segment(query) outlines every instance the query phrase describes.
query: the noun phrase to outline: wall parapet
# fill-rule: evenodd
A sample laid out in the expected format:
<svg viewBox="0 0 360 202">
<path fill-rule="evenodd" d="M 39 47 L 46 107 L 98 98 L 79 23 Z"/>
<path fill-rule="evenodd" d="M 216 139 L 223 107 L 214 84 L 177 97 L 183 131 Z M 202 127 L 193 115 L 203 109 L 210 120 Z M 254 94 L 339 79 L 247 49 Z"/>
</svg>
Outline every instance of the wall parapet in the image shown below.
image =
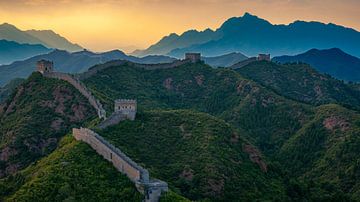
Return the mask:
<svg viewBox="0 0 360 202">
<path fill-rule="evenodd" d="M 111 67 L 120 66 L 126 64 L 139 68 L 148 69 L 146 70 L 165 69 L 173 68 L 186 64 L 191 63 L 191 61 L 187 60 L 176 60 L 170 63 L 149 64 L 144 64 L 136 63 L 124 60 L 112 60 L 114 61 L 110 61 L 103 64 L 96 65 L 92 67 L 87 71 L 83 73 L 76 75 L 76 77 L 80 80 L 84 80 L 94 75 L 99 72 Z"/>
<path fill-rule="evenodd" d="M 154 179 L 150 179 L 148 170 L 145 169 L 140 166 L 120 150 L 111 144 L 98 134 L 91 130 L 86 128 L 73 128 L 73 135 L 76 140 L 82 141 L 88 144 L 99 154 L 112 163 L 117 170 L 128 176 L 129 179 L 134 182 L 137 188 L 145 197 L 145 202 L 157 202 L 159 199 L 162 193 L 168 191 L 168 184 L 160 180 Z"/>
</svg>

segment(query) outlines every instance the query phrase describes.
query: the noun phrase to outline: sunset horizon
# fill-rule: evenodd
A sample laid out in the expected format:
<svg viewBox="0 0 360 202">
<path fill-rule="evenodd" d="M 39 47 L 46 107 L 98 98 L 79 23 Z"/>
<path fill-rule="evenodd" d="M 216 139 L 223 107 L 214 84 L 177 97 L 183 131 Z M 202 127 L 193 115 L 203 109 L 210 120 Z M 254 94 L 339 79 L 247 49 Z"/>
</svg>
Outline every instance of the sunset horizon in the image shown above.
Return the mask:
<svg viewBox="0 0 360 202">
<path fill-rule="evenodd" d="M 215 0 L 208 2 L 202 0 L 181 2 L 161 0 L 144 2 L 140 0 L 132 1 L 115 1 L 109 0 L 100 2 L 84 0 L 74 3 L 70 1 L 44 1 L 34 0 L 30 1 L 19 0 L 11 3 L 0 2 L 0 24 L 5 23 L 11 24 L 22 30 L 34 29 L 39 30 L 51 30 L 80 45 L 90 50 L 99 52 L 108 50 L 119 49 L 129 53 L 136 49 L 144 49 L 157 42 L 163 37 L 172 33 L 181 34 L 189 30 L 196 30 L 201 31 L 209 28 L 214 30 L 220 27 L 223 22 L 230 18 L 243 16 L 246 12 L 268 21 L 273 24 L 287 24 L 297 21 L 318 21 L 326 24 L 332 23 L 360 31 L 360 15 L 355 12 L 360 3 L 352 0 L 340 3 L 330 0 L 325 3 L 321 1 L 304 2 L 303 4 L 298 1 L 288 1 L 272 0 L 268 1 L 228 0 L 223 2 Z M 20 13 L 13 16 L 14 12 Z"/>
</svg>

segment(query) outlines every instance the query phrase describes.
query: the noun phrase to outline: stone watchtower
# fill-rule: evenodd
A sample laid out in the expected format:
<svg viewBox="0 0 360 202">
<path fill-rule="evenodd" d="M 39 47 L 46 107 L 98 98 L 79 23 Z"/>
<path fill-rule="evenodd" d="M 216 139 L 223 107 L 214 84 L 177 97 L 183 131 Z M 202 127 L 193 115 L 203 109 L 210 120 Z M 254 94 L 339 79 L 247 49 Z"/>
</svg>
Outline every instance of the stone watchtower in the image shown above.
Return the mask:
<svg viewBox="0 0 360 202">
<path fill-rule="evenodd" d="M 186 53 L 185 56 L 185 60 L 189 60 L 193 63 L 196 63 L 201 61 L 201 54 L 199 53 Z"/>
<path fill-rule="evenodd" d="M 137 102 L 136 100 L 126 99 L 117 99 L 119 100 L 115 100 L 115 113 L 118 114 L 124 115 L 127 119 L 134 120 L 135 120 L 137 109 Z"/>
<path fill-rule="evenodd" d="M 53 68 L 54 66 L 52 61 L 48 61 L 43 59 L 41 60 L 36 63 L 37 69 L 37 71 L 43 74 L 46 73 L 53 72 Z"/>
<path fill-rule="evenodd" d="M 258 61 L 271 61 L 271 59 L 270 54 L 259 54 L 257 58 Z"/>
</svg>

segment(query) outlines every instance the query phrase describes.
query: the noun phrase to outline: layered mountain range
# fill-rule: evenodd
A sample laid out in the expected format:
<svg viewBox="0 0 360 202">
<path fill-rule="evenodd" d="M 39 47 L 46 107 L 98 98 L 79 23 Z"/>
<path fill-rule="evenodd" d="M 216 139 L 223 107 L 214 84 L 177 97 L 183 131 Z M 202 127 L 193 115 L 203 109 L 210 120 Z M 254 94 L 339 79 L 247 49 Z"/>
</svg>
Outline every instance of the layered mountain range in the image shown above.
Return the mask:
<svg viewBox="0 0 360 202">
<path fill-rule="evenodd" d="M 255 200 L 278 201 L 351 201 L 359 198 L 358 151 L 359 137 L 359 113 L 360 91 L 358 86 L 350 85 L 320 73 L 305 64 L 288 64 L 284 65 L 263 61 L 257 61 L 238 69 L 213 68 L 203 63 L 188 63 L 169 69 L 147 69 L 130 62 L 120 65 L 108 66 L 82 81 L 103 104 L 108 111 L 112 112 L 114 100 L 120 98 L 133 98 L 138 100 L 138 113 L 135 121 L 126 121 L 97 132 L 141 165 L 149 169 L 151 175 L 169 183 L 170 192 L 164 195 L 161 201 L 209 201 L 251 201 Z M 0 111 L 1 159 L 0 199 L 6 201 L 30 200 L 34 201 L 75 200 L 97 200 L 140 201 L 141 197 L 126 177 L 115 170 L 112 165 L 101 158 L 84 143 L 76 142 L 69 134 L 71 126 L 94 127 L 98 121 L 93 110 L 84 98 L 70 85 L 63 81 L 45 78 L 38 73 L 34 73 L 3 103 Z"/>
<path fill-rule="evenodd" d="M 167 56 L 157 55 L 153 55 L 142 57 L 129 56 L 119 50 L 115 50 L 101 53 L 94 53 L 86 50 L 72 53 L 61 50 L 55 50 L 49 53 L 38 55 L 22 61 L 18 61 L 8 65 L 4 65 L 0 66 L 0 86 L 4 85 L 13 79 L 18 78 L 26 78 L 36 69 L 36 62 L 42 59 L 53 61 L 56 69 L 56 71 L 68 73 L 80 73 L 87 70 L 94 65 L 104 63 L 113 60 L 125 60 L 137 63 L 144 64 L 171 63 L 177 59 Z M 232 53 L 216 57 L 203 57 L 202 59 L 208 64 L 214 67 L 228 67 L 248 58 L 240 53 Z"/>
<path fill-rule="evenodd" d="M 217 29 L 213 31 L 209 29 L 201 32 L 194 30 L 187 31 L 180 35 L 172 34 L 163 38 L 157 43 L 151 46 L 147 50 L 133 52 L 137 55 L 160 54 L 164 54 L 176 57 L 182 57 L 185 52 L 200 52 L 206 56 L 213 56 L 226 54 L 230 52 L 240 52 L 248 56 L 254 56 L 260 53 L 269 53 L 276 56 L 282 55 L 297 54 L 301 53 L 313 48 L 326 49 L 335 47 L 339 48 L 352 55 L 360 57 L 360 33 L 353 29 L 333 24 L 326 24 L 318 22 L 311 22 L 297 21 L 287 25 L 275 25 L 265 20 L 247 13 L 244 16 L 231 18 L 226 21 Z"/>
<path fill-rule="evenodd" d="M 0 64 L 9 64 L 15 61 L 22 60 L 38 55 L 51 52 L 53 49 L 57 49 L 64 50 L 71 52 L 79 51 L 83 49 L 82 47 L 76 44 L 72 43 L 65 38 L 56 33 L 51 30 L 31 30 L 23 31 L 19 29 L 13 25 L 6 23 L 0 25 Z"/>
<path fill-rule="evenodd" d="M 27 44 L 40 44 L 48 48 L 66 50 L 71 52 L 78 51 L 82 50 L 82 47 L 69 41 L 63 37 L 51 30 L 31 30 L 23 31 L 19 29 L 13 25 L 6 23 L 0 25 L 0 39 L 2 39 L 10 41 L 14 41 L 18 43 Z"/>
</svg>

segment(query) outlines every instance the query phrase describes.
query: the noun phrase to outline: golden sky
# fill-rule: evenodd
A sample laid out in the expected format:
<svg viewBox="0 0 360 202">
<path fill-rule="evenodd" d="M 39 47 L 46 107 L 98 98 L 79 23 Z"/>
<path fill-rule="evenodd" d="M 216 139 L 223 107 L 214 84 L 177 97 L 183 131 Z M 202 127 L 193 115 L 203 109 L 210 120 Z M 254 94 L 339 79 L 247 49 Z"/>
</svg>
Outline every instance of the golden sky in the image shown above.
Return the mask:
<svg viewBox="0 0 360 202">
<path fill-rule="evenodd" d="M 156 42 L 164 36 L 174 32 L 179 34 L 190 29 L 202 30 L 208 28 L 216 29 L 227 19 L 234 16 L 242 16 L 246 11 L 277 24 L 287 24 L 295 20 L 331 22 L 360 30 L 360 0 L 101 0 L 26 0 L 0 0 L 0 23 L 7 22 L 16 26 L 21 29 L 51 29 L 72 41 L 94 51 L 101 51 L 113 49 L 122 49 L 129 52 L 134 48 L 144 48 Z"/>
</svg>

